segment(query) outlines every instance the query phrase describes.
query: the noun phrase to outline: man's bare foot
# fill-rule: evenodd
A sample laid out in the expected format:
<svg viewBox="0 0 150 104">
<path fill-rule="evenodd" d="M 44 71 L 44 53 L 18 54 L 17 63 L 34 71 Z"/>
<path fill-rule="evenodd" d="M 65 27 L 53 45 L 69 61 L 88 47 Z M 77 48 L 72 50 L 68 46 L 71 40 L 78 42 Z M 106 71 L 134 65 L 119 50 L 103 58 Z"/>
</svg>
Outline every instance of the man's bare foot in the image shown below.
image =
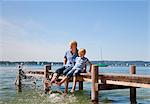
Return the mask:
<svg viewBox="0 0 150 104">
<path fill-rule="evenodd" d="M 48 81 L 47 79 L 42 82 L 46 83 L 48 82 Z"/>
<path fill-rule="evenodd" d="M 55 84 L 59 83 L 57 82 L 59 81 L 54 81 Z"/>
<path fill-rule="evenodd" d="M 61 86 L 61 83 L 60 82 L 56 82 L 57 85 L 60 86 Z"/>
<path fill-rule="evenodd" d="M 43 83 L 50 83 L 47 79 L 43 81 L 45 82 Z"/>
<path fill-rule="evenodd" d="M 49 89 L 48 94 L 52 94 L 52 90 L 50 90 Z"/>
<path fill-rule="evenodd" d="M 44 82 L 48 88 L 49 87 L 52 85 L 51 82 L 50 82 L 47 80 L 44 81 Z"/>
<path fill-rule="evenodd" d="M 49 81 L 49 83 L 47 83 L 48 87 L 50 87 L 52 85 Z"/>
</svg>

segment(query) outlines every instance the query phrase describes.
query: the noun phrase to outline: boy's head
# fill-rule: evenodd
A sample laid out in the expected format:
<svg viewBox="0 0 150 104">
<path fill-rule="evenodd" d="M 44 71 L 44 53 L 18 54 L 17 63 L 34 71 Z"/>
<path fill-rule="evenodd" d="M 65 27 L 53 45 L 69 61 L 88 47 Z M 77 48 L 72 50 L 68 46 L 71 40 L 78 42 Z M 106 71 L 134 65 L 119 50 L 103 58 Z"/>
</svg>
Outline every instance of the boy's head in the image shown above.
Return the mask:
<svg viewBox="0 0 150 104">
<path fill-rule="evenodd" d="M 86 55 L 86 50 L 83 48 L 81 48 L 78 52 L 79 57 L 84 57 L 85 53 Z"/>
<path fill-rule="evenodd" d="M 71 50 L 76 50 L 77 46 L 77 42 L 75 41 L 71 41 L 69 44 Z"/>
</svg>

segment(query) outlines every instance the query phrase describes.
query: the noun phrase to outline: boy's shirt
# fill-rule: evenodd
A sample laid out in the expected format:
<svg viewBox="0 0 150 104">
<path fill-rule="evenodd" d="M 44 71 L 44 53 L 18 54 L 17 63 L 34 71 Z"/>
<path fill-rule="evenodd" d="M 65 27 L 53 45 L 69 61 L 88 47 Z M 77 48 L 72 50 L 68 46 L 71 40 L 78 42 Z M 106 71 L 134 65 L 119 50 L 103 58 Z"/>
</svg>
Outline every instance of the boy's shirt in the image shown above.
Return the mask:
<svg viewBox="0 0 150 104">
<path fill-rule="evenodd" d="M 72 55 L 71 50 L 67 50 L 69 51 L 66 51 L 64 58 L 68 59 L 67 60 L 66 64 L 64 66 L 68 67 L 69 66 L 73 67 L 75 62 L 76 57 L 78 57 L 78 51 L 77 49 L 75 54 L 73 54 Z"/>
<path fill-rule="evenodd" d="M 80 58 L 82 57 L 76 57 L 75 62 L 75 64 L 73 68 L 71 69 L 77 69 L 81 71 L 83 71 L 84 67 L 88 62 L 89 64 L 89 59 L 85 57 Z"/>
</svg>

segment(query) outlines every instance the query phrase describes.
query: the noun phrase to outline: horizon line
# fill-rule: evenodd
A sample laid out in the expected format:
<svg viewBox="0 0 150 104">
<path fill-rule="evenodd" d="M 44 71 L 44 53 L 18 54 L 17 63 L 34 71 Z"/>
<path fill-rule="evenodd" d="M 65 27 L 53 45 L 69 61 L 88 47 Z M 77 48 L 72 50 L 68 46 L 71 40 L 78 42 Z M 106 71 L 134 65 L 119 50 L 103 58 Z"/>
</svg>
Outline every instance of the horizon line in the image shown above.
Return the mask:
<svg viewBox="0 0 150 104">
<path fill-rule="evenodd" d="M 5 60 L 0 60 L 0 62 L 64 62 L 62 61 L 52 61 L 40 60 L 41 61 L 32 60 L 24 61 L 26 60 L 22 61 L 9 61 L 7 60 L 3 61 Z M 90 60 L 93 61 L 139 61 L 146 62 L 150 62 L 150 60 Z"/>
</svg>

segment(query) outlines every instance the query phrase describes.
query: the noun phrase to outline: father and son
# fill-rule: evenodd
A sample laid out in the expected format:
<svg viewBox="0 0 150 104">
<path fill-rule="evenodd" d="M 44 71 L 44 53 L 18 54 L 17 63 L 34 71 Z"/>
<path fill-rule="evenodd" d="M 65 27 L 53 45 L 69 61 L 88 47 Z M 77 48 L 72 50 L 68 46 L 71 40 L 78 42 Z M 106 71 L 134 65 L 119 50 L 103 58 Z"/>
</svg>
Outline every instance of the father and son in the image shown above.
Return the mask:
<svg viewBox="0 0 150 104">
<path fill-rule="evenodd" d="M 73 78 L 73 83 L 72 88 L 70 92 L 71 92 L 73 95 L 76 87 L 77 77 L 77 76 L 81 74 L 79 73 L 84 73 L 88 72 L 86 70 L 86 65 L 89 64 L 90 64 L 90 67 L 89 72 L 91 72 L 91 65 L 92 65 L 88 58 L 85 57 L 86 51 L 84 48 L 82 48 L 78 50 L 77 47 L 77 42 L 75 41 L 71 41 L 69 44 L 70 49 L 67 51 L 66 52 L 64 58 L 64 63 L 63 61 L 64 65 L 61 68 L 57 69 L 52 76 L 51 80 L 50 81 L 46 79 L 45 82 L 46 87 L 48 88 L 54 83 L 58 85 L 59 86 L 61 86 L 61 84 L 65 83 L 65 89 L 64 94 L 67 94 L 68 92 L 68 88 L 69 80 L 72 76 Z M 62 80 L 58 82 L 57 80 L 60 75 L 64 75 L 63 79 Z"/>
</svg>

